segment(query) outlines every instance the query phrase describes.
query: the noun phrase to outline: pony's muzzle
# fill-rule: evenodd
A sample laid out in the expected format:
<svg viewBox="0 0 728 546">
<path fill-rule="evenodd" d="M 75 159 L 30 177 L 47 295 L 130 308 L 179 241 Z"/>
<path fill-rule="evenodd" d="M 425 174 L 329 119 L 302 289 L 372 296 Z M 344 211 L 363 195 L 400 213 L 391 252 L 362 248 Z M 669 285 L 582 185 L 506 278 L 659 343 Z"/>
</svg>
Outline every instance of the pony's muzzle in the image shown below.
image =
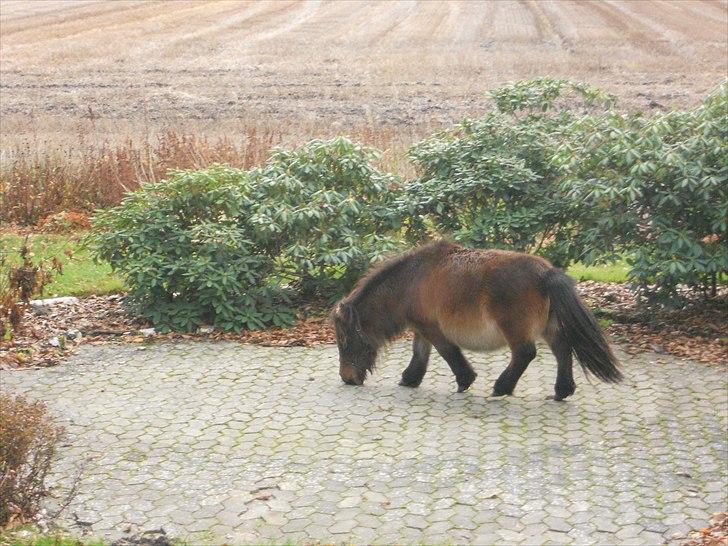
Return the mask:
<svg viewBox="0 0 728 546">
<path fill-rule="evenodd" d="M 362 385 L 363 381 L 360 376 L 357 370 L 352 366 L 346 364 L 340 363 L 340 376 L 343 382 L 349 385 Z"/>
</svg>

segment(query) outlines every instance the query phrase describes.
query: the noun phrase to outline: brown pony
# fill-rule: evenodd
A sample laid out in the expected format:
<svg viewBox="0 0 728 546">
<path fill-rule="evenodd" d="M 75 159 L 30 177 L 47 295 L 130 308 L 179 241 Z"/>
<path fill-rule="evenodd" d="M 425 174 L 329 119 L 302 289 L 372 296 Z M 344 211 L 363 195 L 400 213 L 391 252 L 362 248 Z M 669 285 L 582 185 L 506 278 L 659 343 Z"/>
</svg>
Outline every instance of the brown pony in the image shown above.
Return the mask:
<svg viewBox="0 0 728 546">
<path fill-rule="evenodd" d="M 459 393 L 469 388 L 477 375 L 462 353 L 461 348 L 477 351 L 488 351 L 508 345 L 511 351 L 511 362 L 495 382 L 493 396 L 511 395 L 519 379 L 536 354 L 536 340 L 543 336 L 558 362 L 554 400 L 562 400 L 575 392 L 572 368 L 572 354 L 576 356 L 585 372 L 590 372 L 603 381 L 615 383 L 622 379 L 618 364 L 592 313 L 587 309 L 574 290 L 574 283 L 564 272 L 540 257 L 510 251 L 469 249 L 441 240 L 416 249 L 378 265 L 362 278 L 350 294 L 336 305 L 332 313 L 340 359 L 340 376 L 346 384 L 361 385 L 373 369 L 379 348 L 407 328 L 415 331 L 412 360 L 402 374 L 400 386 L 418 387 L 425 374 L 432 346 L 448 363 L 456 379 Z"/>
</svg>

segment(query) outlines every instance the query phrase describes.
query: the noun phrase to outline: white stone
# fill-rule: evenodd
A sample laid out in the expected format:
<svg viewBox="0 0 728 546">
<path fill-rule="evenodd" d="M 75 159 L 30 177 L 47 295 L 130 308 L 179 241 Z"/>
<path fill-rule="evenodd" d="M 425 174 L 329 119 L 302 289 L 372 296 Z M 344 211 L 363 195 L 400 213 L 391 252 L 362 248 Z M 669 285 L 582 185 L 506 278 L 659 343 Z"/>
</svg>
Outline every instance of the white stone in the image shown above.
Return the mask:
<svg viewBox="0 0 728 546">
<path fill-rule="evenodd" d="M 69 297 L 59 297 L 36 300 L 30 300 L 29 304 L 34 308 L 51 306 L 59 304 L 70 304 L 79 302 L 77 297 L 67 296 Z"/>
</svg>

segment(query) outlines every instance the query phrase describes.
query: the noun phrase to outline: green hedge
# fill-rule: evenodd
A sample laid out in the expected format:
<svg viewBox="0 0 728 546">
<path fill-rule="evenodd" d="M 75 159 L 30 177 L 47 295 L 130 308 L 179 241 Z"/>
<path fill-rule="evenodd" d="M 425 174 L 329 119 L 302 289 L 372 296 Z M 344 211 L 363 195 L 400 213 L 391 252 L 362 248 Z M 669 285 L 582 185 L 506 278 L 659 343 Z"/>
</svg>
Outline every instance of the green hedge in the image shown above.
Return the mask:
<svg viewBox="0 0 728 546">
<path fill-rule="evenodd" d="M 714 291 L 718 277 L 728 271 L 728 86 L 724 84 L 695 109 L 651 115 L 627 115 L 615 112 L 579 119 L 570 128 L 568 136 L 551 162 L 560 169 L 568 201 L 588 207 L 591 211 L 583 221 L 582 236 L 578 242 L 580 254 L 588 262 L 594 262 L 606 255 L 621 252 L 629 256 L 630 278 L 644 290 L 665 298 L 671 297 L 678 283 Z"/>
<path fill-rule="evenodd" d="M 470 246 L 506 248 L 543 254 L 560 266 L 565 266 L 579 256 L 580 250 L 573 243 L 575 232 L 580 229 L 583 209 L 567 198 L 562 185 L 561 170 L 551 162 L 563 141 L 568 140 L 571 128 L 580 115 L 574 111 L 574 103 L 583 109 L 608 107 L 614 99 L 586 85 L 547 78 L 528 82 L 521 82 L 498 89 L 492 93 L 497 109 L 476 120 L 466 120 L 454 129 L 437 134 L 415 146 L 408 154 L 419 170 L 420 176 L 406 185 L 400 201 L 405 210 L 411 239 L 420 240 L 428 234 L 447 233 L 457 240 Z M 567 97 L 570 107 L 562 105 Z"/>
<path fill-rule="evenodd" d="M 625 114 L 614 109 L 615 98 L 584 84 L 546 78 L 505 86 L 491 93 L 495 109 L 478 120 L 467 120 L 414 146 L 409 155 L 419 171 L 415 179 L 404 182 L 376 167 L 377 153 L 343 138 L 311 142 L 295 150 L 276 149 L 262 167 L 246 171 L 219 166 L 199 171 L 172 171 L 166 181 L 147 186 L 128 196 L 120 206 L 96 214 L 90 245 L 98 258 L 108 261 L 131 287 L 130 300 L 161 329 L 190 330 L 205 322 L 227 330 L 290 324 L 298 303 L 340 297 L 372 262 L 395 249 L 439 235 L 450 236 L 470 246 L 511 248 L 541 254 L 564 268 L 576 260 L 589 264 L 627 257 L 633 282 L 646 292 L 671 297 L 678 284 L 711 289 L 728 270 L 728 120 L 728 87 L 725 83 L 694 110 L 650 115 Z"/>
<path fill-rule="evenodd" d="M 285 326 L 294 319 L 292 299 L 298 296 L 338 298 L 373 261 L 397 247 L 389 221 L 390 186 L 397 180 L 371 166 L 377 154 L 341 137 L 327 142 L 314 141 L 294 151 L 276 150 L 263 167 L 249 171 L 217 166 L 201 171 L 172 171 L 166 181 L 145 186 L 125 199 L 119 206 L 98 213 L 94 218 L 90 245 L 98 258 L 108 261 L 125 279 L 130 289 L 129 300 L 161 330 L 191 330 L 204 323 L 226 330 L 255 329 L 270 325 Z"/>
</svg>

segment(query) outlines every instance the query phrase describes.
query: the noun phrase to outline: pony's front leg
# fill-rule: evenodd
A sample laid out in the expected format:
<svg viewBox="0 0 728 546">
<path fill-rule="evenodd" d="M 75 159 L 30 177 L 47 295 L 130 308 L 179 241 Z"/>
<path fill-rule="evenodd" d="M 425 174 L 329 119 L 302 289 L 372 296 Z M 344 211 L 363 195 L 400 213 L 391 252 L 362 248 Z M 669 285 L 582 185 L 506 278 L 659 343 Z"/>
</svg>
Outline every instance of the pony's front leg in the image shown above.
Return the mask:
<svg viewBox="0 0 728 546">
<path fill-rule="evenodd" d="M 477 374 L 467 360 L 458 346 L 449 341 L 442 333 L 437 326 L 425 324 L 417 324 L 418 332 L 432 345 L 448 364 L 456 378 L 458 388 L 458 392 L 463 392 L 469 388 L 476 379 Z"/>
<path fill-rule="evenodd" d="M 458 388 L 457 392 L 464 392 L 470 387 L 477 377 L 477 374 L 467 360 L 458 346 L 444 339 L 432 342 L 438 352 L 448 364 L 456 378 Z"/>
<path fill-rule="evenodd" d="M 403 372 L 399 385 L 415 388 L 419 386 L 426 372 L 431 351 L 432 345 L 427 339 L 418 332 L 416 332 L 414 337 L 413 346 L 413 354 L 410 362 L 408 366 Z"/>
<path fill-rule="evenodd" d="M 477 377 L 477 374 L 467 360 L 458 346 L 448 342 L 435 346 L 438 352 L 447 362 L 456 378 L 458 388 L 457 392 L 464 392 L 470 387 Z"/>
</svg>

